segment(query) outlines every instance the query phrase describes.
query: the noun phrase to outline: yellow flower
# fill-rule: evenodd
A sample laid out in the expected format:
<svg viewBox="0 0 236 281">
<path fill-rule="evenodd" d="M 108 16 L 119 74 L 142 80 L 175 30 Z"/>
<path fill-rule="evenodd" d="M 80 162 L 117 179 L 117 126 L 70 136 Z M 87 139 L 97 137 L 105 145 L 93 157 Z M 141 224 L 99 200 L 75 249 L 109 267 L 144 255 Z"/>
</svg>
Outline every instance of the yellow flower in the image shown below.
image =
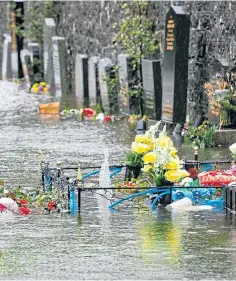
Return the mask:
<svg viewBox="0 0 236 281">
<path fill-rule="evenodd" d="M 147 172 L 154 167 L 151 165 L 144 165 L 143 169 L 142 170 L 143 172 Z"/>
<path fill-rule="evenodd" d="M 178 170 L 170 170 L 166 172 L 165 175 L 166 180 L 167 180 L 174 183 L 178 182 L 181 177 Z"/>
<path fill-rule="evenodd" d="M 166 147 L 172 147 L 173 145 L 173 144 L 172 140 L 168 137 L 164 136 L 166 137 L 161 137 L 156 140 L 156 144 L 157 146 Z"/>
<path fill-rule="evenodd" d="M 166 180 L 176 183 L 177 182 L 181 179 L 186 177 L 190 175 L 189 174 L 187 171 L 183 170 L 170 170 L 166 172 L 165 175 Z"/>
<path fill-rule="evenodd" d="M 153 144 L 153 141 L 151 139 L 144 135 L 137 135 L 135 139 L 136 144 L 137 143 L 152 144 Z"/>
<path fill-rule="evenodd" d="M 189 176 L 190 175 L 189 172 L 188 172 L 185 170 L 180 170 L 178 171 L 179 173 L 181 178 L 184 178 Z"/>
<path fill-rule="evenodd" d="M 176 151 L 175 147 L 171 147 L 170 154 L 172 157 L 176 157 L 177 149 Z"/>
<path fill-rule="evenodd" d="M 143 156 L 143 160 L 145 164 L 151 163 L 150 164 L 156 163 L 155 162 L 157 158 L 156 157 L 156 156 L 153 152 L 150 152 L 148 153 Z"/>
<path fill-rule="evenodd" d="M 45 85 L 46 87 L 46 82 L 40 82 L 39 85 L 44 87 Z"/>
<path fill-rule="evenodd" d="M 33 90 L 32 88 L 33 93 L 38 93 L 39 90 L 37 89 L 39 88 L 33 87 Z"/>
<path fill-rule="evenodd" d="M 43 89 L 44 94 L 45 93 L 49 92 L 48 91 L 48 90 L 45 86 Z"/>
<path fill-rule="evenodd" d="M 144 154 L 151 150 L 151 147 L 149 145 L 141 143 L 132 142 L 132 150 L 137 153 L 140 154 Z"/>
<path fill-rule="evenodd" d="M 180 166 L 179 159 L 172 158 L 174 159 L 166 165 L 166 169 L 175 170 L 177 170 L 179 167 Z"/>
<path fill-rule="evenodd" d="M 33 88 L 38 88 L 39 84 L 37 83 L 36 82 L 33 86 Z"/>
</svg>

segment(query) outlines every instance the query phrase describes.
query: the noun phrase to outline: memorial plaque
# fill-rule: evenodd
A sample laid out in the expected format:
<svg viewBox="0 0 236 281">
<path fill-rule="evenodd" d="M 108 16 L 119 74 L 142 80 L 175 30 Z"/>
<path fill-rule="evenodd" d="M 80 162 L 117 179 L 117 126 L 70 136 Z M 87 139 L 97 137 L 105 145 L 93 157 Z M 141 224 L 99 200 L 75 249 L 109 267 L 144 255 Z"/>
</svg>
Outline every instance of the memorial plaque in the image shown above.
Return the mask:
<svg viewBox="0 0 236 281">
<path fill-rule="evenodd" d="M 7 80 L 12 79 L 12 75 L 11 60 L 11 36 L 7 34 L 3 34 L 4 39 L 3 44 L 3 48 L 2 65 L 2 80 Z"/>
<path fill-rule="evenodd" d="M 57 101 L 61 101 L 63 107 L 64 106 L 68 106 L 72 102 L 73 96 L 70 96 L 69 92 L 69 88 L 68 86 L 69 84 L 67 80 L 67 73 L 66 68 L 67 70 L 66 59 L 66 54 L 65 39 L 66 38 L 54 36 L 56 37 L 52 37 L 53 57 L 53 68 L 54 72 L 55 90 L 55 96 Z"/>
<path fill-rule="evenodd" d="M 34 77 L 34 81 L 37 82 L 41 82 L 43 79 L 41 71 L 40 73 L 40 68 L 39 63 L 41 58 L 40 55 L 40 48 L 38 43 L 28 43 L 28 48 L 30 55 L 31 60 L 33 68 Z"/>
<path fill-rule="evenodd" d="M 146 60 L 142 60 L 142 67 L 143 83 L 144 97 L 143 95 L 144 103 L 145 115 L 146 115 L 151 119 L 157 120 L 161 120 L 162 104 L 162 91 L 161 70 L 161 61 Z"/>
<path fill-rule="evenodd" d="M 100 58 L 100 57 L 95 56 L 88 59 L 88 79 L 89 97 L 89 101 L 90 107 L 94 107 L 97 103 L 100 103 L 100 91 L 99 82 L 98 65 Z"/>
<path fill-rule="evenodd" d="M 23 73 L 24 75 L 25 85 L 28 91 L 29 90 L 30 90 L 33 84 L 34 84 L 34 80 L 33 69 L 31 60 L 29 51 L 25 49 L 23 49 L 20 54 L 21 61 L 22 65 Z"/>
<path fill-rule="evenodd" d="M 88 107 L 89 105 L 89 98 L 88 79 L 88 59 L 87 55 L 79 54 L 76 55 L 75 72 L 75 84 L 76 98 L 77 104 L 83 107 Z"/>
<path fill-rule="evenodd" d="M 110 104 L 108 88 L 107 81 L 106 83 L 106 78 L 109 77 L 109 73 L 111 70 L 113 66 L 111 59 L 107 58 L 104 58 L 100 60 L 98 65 L 99 73 L 99 80 L 100 90 L 101 100 L 102 106 L 105 111 L 108 110 L 109 112 L 110 108 Z"/>
<path fill-rule="evenodd" d="M 43 29 L 43 47 L 44 67 L 44 77 L 45 81 L 49 84 L 51 88 L 50 92 L 53 93 L 54 91 L 54 82 L 53 67 L 53 63 L 52 44 L 52 37 L 56 35 L 56 27 L 54 19 L 50 18 L 45 18 L 45 21 Z"/>
<path fill-rule="evenodd" d="M 185 12 L 184 7 L 180 6 L 171 6 L 166 18 L 165 43 L 163 73 L 163 82 L 162 115 L 162 120 L 168 122 L 181 124 L 185 123 L 186 118 L 187 96 L 188 74 L 189 39 L 190 25 L 190 18 L 189 14 Z"/>
</svg>

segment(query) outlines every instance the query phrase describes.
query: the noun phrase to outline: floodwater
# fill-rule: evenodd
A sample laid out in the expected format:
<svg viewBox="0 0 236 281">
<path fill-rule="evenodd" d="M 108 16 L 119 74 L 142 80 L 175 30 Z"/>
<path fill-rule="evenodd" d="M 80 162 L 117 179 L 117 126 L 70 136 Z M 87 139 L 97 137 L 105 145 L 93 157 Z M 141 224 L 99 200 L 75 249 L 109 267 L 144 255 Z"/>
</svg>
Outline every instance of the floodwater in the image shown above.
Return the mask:
<svg viewBox="0 0 236 281">
<path fill-rule="evenodd" d="M 135 280 L 186 279 L 211 279 L 218 280 L 235 278 L 236 272 L 235 264 L 236 260 L 236 223 L 233 217 L 221 211 L 181 212 L 171 212 L 161 209 L 154 213 L 144 204 L 144 199 L 121 205 L 118 212 L 109 212 L 107 206 L 109 202 L 104 198 L 94 193 L 84 192 L 82 196 L 82 207 L 81 216 L 72 218 L 67 215 L 32 215 L 25 217 L 13 216 L 9 217 L 1 216 L 0 247 L 0 279 L 14 279 L 18 280 L 27 279 L 78 279 L 89 280 L 93 279 L 104 280 L 130 279 Z M 72 120 L 40 119 L 37 111 L 38 103 L 50 100 L 48 98 L 26 93 L 15 85 L 0 81 L 0 178 L 5 180 L 6 186 L 36 187 L 40 185 L 40 150 L 44 149 L 46 153 L 46 159 L 53 167 L 59 159 L 66 166 L 76 165 L 87 166 L 102 165 L 104 145 L 109 151 L 109 164 L 116 164 L 121 162 L 133 139 L 134 133 L 125 122 L 119 122 L 113 125 Z M 227 149 L 208 150 L 208 157 L 224 157 Z M 180 154 L 188 153 L 188 158 L 192 159 L 192 149 L 180 148 Z M 203 151 L 199 156 L 204 157 Z"/>
</svg>

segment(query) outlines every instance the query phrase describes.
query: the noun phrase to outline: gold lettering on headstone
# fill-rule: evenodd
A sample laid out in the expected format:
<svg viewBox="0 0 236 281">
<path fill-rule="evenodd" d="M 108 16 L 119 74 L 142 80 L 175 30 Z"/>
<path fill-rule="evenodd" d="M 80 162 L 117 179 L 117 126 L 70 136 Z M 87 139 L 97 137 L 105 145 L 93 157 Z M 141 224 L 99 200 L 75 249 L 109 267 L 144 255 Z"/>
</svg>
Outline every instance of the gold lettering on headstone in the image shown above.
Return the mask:
<svg viewBox="0 0 236 281">
<path fill-rule="evenodd" d="M 167 35 L 166 42 L 167 42 L 166 46 L 166 50 L 171 51 L 173 50 L 174 46 L 173 44 L 175 40 L 174 35 L 175 24 L 174 19 L 173 20 L 171 15 L 170 18 L 167 22 Z"/>
</svg>

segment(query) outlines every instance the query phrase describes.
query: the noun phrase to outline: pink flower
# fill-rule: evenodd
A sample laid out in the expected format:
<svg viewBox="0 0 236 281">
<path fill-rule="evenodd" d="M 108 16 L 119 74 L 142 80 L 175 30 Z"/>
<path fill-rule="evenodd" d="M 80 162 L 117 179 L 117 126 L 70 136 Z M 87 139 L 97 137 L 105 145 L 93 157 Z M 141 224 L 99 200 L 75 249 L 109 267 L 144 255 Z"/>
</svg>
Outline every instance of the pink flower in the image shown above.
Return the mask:
<svg viewBox="0 0 236 281">
<path fill-rule="evenodd" d="M 111 120 L 111 116 L 105 116 L 104 118 L 104 122 L 109 123 Z"/>
<path fill-rule="evenodd" d="M 7 209 L 7 207 L 0 203 L 0 212 L 6 211 Z"/>
<path fill-rule="evenodd" d="M 30 214 L 30 209 L 27 208 L 23 206 L 21 206 L 20 208 L 19 206 L 20 215 L 26 215 Z"/>
</svg>

